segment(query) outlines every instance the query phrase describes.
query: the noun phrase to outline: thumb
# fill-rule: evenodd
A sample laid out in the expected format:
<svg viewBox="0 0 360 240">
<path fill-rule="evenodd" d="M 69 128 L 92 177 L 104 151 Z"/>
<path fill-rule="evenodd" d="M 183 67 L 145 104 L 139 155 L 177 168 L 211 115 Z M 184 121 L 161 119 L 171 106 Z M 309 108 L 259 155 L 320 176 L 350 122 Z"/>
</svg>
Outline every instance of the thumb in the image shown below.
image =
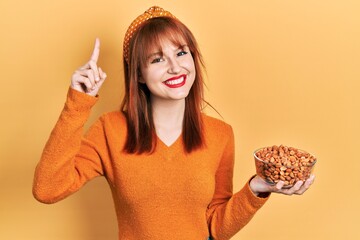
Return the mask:
<svg viewBox="0 0 360 240">
<path fill-rule="evenodd" d="M 275 191 L 277 191 L 281 190 L 285 183 L 283 182 L 285 181 L 279 181 L 275 186 Z"/>
<path fill-rule="evenodd" d="M 105 72 L 104 73 L 100 67 L 99 69 L 99 73 L 100 79 L 97 84 L 97 85 L 100 89 L 102 85 L 107 77 L 107 74 Z"/>
<path fill-rule="evenodd" d="M 105 80 L 107 76 L 107 75 L 99 66 L 99 72 L 100 78 Z"/>
</svg>

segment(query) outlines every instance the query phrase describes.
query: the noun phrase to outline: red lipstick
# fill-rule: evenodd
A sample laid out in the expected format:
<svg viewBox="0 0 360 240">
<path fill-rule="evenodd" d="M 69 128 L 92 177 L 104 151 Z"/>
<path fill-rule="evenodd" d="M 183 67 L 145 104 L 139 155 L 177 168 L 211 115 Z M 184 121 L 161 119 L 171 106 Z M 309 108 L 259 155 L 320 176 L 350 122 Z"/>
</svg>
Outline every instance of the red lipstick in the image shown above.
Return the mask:
<svg viewBox="0 0 360 240">
<path fill-rule="evenodd" d="M 170 78 L 163 82 L 167 87 L 173 88 L 177 88 L 183 86 L 186 82 L 186 74 L 184 74 Z"/>
</svg>

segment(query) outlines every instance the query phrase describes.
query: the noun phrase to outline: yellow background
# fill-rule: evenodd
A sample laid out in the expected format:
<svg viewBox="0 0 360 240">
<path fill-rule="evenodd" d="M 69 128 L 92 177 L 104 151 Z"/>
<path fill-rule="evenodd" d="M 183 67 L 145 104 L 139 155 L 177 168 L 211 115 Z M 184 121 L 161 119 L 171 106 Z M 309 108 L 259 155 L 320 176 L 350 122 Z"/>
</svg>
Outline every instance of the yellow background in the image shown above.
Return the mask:
<svg viewBox="0 0 360 240">
<path fill-rule="evenodd" d="M 33 172 L 47 138 L 62 108 L 73 71 L 86 62 L 90 57 L 95 37 L 100 37 L 102 46 L 99 64 L 108 74 L 108 78 L 100 93 L 101 98 L 93 111 L 89 123 L 93 122 L 101 113 L 118 109 L 123 95 L 122 57 L 122 40 L 127 27 L 134 18 L 153 4 L 157 4 L 171 11 L 189 27 L 197 38 L 207 65 L 207 100 L 213 104 L 227 122 L 233 126 L 236 138 L 235 190 L 239 190 L 255 170 L 251 152 L 257 148 L 275 144 L 283 144 L 306 149 L 319 158 L 315 170 L 317 178 L 311 189 L 302 196 L 274 195 L 247 226 L 232 239 L 252 240 L 257 239 L 279 240 L 328 239 L 360 239 L 359 222 L 360 183 L 359 176 L 360 167 L 359 150 L 360 98 L 358 92 L 360 88 L 360 1 L 354 0 L 295 0 L 221 1 L 167 0 L 160 1 L 138 0 L 128 1 L 102 0 L 22 1 L 0 0 L 0 13 L 1 122 L 0 129 L 0 239 L 79 240 L 117 239 L 116 219 L 110 192 L 103 177 L 92 181 L 76 194 L 54 205 L 40 204 L 33 199 L 31 192 Z M 209 114 L 216 116 L 214 110 L 208 110 Z"/>
</svg>

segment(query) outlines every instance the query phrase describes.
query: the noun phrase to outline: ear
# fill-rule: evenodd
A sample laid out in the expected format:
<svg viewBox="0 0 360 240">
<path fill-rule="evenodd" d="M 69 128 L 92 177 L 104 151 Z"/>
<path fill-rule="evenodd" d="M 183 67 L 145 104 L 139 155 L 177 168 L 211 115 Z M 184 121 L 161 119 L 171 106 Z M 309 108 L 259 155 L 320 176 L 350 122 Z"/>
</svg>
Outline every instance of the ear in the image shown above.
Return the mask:
<svg viewBox="0 0 360 240">
<path fill-rule="evenodd" d="M 145 82 L 143 78 L 141 77 L 143 76 L 139 76 L 138 82 L 144 84 L 145 84 Z"/>
<path fill-rule="evenodd" d="M 138 82 L 144 84 L 145 84 L 145 80 L 143 78 L 140 70 L 137 71 L 138 78 Z"/>
</svg>

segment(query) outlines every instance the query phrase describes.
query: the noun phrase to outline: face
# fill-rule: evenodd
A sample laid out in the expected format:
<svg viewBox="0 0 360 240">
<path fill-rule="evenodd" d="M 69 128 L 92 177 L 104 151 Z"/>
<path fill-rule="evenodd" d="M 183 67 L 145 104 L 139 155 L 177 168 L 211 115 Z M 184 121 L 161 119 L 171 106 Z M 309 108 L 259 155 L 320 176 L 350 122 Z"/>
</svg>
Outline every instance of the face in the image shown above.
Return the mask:
<svg viewBox="0 0 360 240">
<path fill-rule="evenodd" d="M 188 94 L 194 82 L 196 72 L 193 58 L 187 45 L 185 43 L 181 47 L 174 45 L 171 41 L 165 40 L 161 42 L 161 50 L 155 49 L 148 55 L 145 66 L 141 67 L 141 77 L 140 79 L 141 83 L 146 84 L 151 93 L 151 101 L 158 100 L 164 101 L 173 100 L 183 100 Z"/>
</svg>

